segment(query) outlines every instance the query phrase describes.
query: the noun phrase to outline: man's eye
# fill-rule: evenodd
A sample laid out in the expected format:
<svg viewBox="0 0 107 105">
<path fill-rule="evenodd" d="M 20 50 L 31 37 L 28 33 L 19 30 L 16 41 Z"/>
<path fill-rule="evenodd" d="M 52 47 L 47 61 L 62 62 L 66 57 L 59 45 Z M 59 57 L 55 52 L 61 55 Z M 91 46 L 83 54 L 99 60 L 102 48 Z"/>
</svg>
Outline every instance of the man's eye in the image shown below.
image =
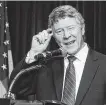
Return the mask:
<svg viewBox="0 0 107 105">
<path fill-rule="evenodd" d="M 57 33 L 61 33 L 63 31 L 59 30 L 57 31 L 55 32 Z"/>
<path fill-rule="evenodd" d="M 72 27 L 68 28 L 68 30 L 72 30 L 76 28 L 75 27 Z"/>
<path fill-rule="evenodd" d="M 59 34 L 61 31 L 58 31 Z"/>
</svg>

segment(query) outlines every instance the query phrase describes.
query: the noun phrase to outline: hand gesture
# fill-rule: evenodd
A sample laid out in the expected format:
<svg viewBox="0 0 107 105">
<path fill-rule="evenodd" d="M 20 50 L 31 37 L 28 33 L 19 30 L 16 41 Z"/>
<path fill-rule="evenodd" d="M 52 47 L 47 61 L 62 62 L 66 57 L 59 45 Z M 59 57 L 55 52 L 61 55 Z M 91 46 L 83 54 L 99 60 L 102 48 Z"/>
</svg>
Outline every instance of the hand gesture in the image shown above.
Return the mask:
<svg viewBox="0 0 107 105">
<path fill-rule="evenodd" d="M 34 35 L 32 39 L 31 50 L 36 53 L 42 53 L 47 47 L 50 41 L 52 34 L 53 36 L 52 29 L 48 28 L 50 29 L 44 30 L 36 35 Z M 50 34 L 50 32 L 51 32 L 51 33 Z"/>
</svg>

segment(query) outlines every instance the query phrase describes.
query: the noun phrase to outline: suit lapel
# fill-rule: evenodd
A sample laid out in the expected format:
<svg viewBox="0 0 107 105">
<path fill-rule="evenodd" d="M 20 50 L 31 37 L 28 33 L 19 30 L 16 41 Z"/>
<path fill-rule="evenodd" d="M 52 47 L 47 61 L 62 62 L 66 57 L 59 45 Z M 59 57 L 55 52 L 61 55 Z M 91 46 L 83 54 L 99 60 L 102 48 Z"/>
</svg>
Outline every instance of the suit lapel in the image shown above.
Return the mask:
<svg viewBox="0 0 107 105">
<path fill-rule="evenodd" d="M 83 73 L 81 80 L 80 85 L 77 96 L 76 100 L 76 104 L 74 105 L 80 105 L 86 94 L 88 90 L 89 89 L 92 82 L 96 73 L 97 69 L 99 65 L 97 60 L 98 60 L 97 56 L 93 53 L 95 52 L 90 49 L 89 52 L 89 54 L 88 54 L 86 62 Z"/>
<path fill-rule="evenodd" d="M 64 62 L 63 57 L 59 57 L 61 58 L 57 58 L 57 60 L 55 60 L 52 64 L 53 74 L 54 80 L 54 84 L 55 86 L 57 99 L 60 101 L 61 100 L 62 92 L 63 82 L 64 68 Z"/>
</svg>

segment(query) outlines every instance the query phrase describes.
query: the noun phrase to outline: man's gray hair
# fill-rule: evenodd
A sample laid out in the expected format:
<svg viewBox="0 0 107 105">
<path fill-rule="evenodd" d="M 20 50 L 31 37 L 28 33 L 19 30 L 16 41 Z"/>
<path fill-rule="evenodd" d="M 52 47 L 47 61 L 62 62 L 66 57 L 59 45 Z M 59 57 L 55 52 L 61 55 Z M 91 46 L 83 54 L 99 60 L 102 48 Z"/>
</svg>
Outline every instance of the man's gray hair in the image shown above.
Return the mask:
<svg viewBox="0 0 107 105">
<path fill-rule="evenodd" d="M 85 24 L 84 21 L 84 19 L 80 13 L 73 7 L 69 5 L 62 5 L 64 6 L 60 6 L 56 8 L 50 13 L 48 21 L 48 27 L 51 28 L 55 22 L 56 23 L 57 23 L 59 19 L 62 19 L 66 17 L 74 17 L 78 23 L 82 25 Z"/>
</svg>

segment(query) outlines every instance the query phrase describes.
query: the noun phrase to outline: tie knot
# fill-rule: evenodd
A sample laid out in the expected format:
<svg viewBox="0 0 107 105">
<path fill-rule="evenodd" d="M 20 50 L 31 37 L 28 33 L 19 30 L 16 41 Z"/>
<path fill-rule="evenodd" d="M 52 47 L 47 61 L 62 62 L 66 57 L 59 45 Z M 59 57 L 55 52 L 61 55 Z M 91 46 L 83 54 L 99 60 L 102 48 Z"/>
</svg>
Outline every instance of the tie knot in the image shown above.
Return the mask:
<svg viewBox="0 0 107 105">
<path fill-rule="evenodd" d="M 69 62 L 73 62 L 76 58 L 75 56 L 68 56 L 68 58 Z"/>
</svg>

